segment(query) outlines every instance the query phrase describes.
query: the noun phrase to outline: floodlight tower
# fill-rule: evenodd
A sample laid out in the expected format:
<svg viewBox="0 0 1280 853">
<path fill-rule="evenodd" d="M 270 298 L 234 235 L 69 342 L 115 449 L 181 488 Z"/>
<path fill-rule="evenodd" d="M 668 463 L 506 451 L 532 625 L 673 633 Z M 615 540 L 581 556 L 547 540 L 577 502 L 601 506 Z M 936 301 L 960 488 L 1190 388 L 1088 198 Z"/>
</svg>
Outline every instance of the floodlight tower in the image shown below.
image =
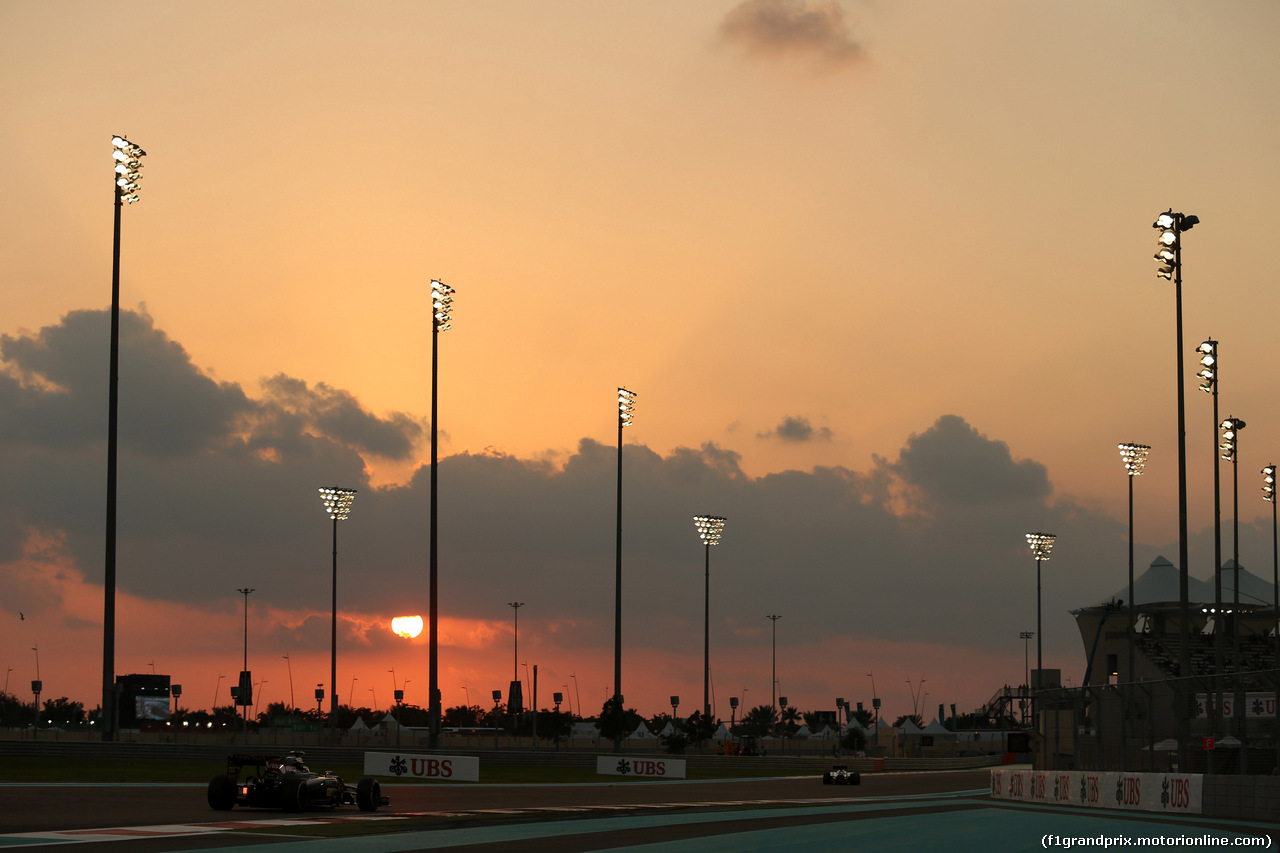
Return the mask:
<svg viewBox="0 0 1280 853">
<path fill-rule="evenodd" d="M 625 427 L 632 425 L 636 394 L 623 387 L 618 387 L 618 442 L 617 465 L 615 609 L 614 691 L 613 697 L 620 713 L 623 706 L 623 696 L 621 682 L 622 638 L 622 589 L 623 473 L 622 464 L 623 442 L 623 431 Z M 614 737 L 614 751 L 621 751 L 622 744 L 621 732 Z"/>
<path fill-rule="evenodd" d="M 112 741 L 118 728 L 118 707 L 114 683 L 116 560 L 118 408 L 121 212 L 124 205 L 137 202 L 141 167 L 145 151 L 122 135 L 112 136 L 113 155 L 114 217 L 112 260 L 112 298 L 110 315 L 107 468 L 104 586 L 104 629 L 102 680 L 102 741 Z"/>
<path fill-rule="evenodd" d="M 1155 259 L 1160 263 L 1156 276 L 1174 282 L 1176 326 L 1175 330 L 1179 509 L 1179 612 L 1181 640 L 1180 672 L 1191 673 L 1189 585 L 1189 539 L 1188 526 L 1184 367 L 1183 354 L 1181 235 L 1200 222 L 1197 216 L 1170 210 L 1159 214 L 1152 227 L 1159 231 Z M 1192 697 L 1188 696 L 1177 714 L 1180 766 L 1186 766 Z"/>
<path fill-rule="evenodd" d="M 338 692 L 336 687 L 337 611 L 337 539 L 338 521 L 349 518 L 356 490 L 335 486 L 318 488 L 319 494 L 325 511 L 333 522 L 331 638 L 331 677 L 330 735 L 333 743 L 337 744 L 338 710 Z"/>
<path fill-rule="evenodd" d="M 429 729 L 428 746 L 433 749 L 438 747 L 441 727 L 441 705 L 439 691 L 438 656 L 438 490 L 437 483 L 438 459 L 438 334 L 451 328 L 452 306 L 455 289 L 433 278 L 430 283 L 433 304 L 432 325 L 431 410 L 431 450 L 429 514 L 429 697 Z"/>
<path fill-rule="evenodd" d="M 709 556 L 711 547 L 719 544 L 726 521 L 724 517 L 706 515 L 694 517 L 695 526 L 705 546 L 704 599 L 704 694 L 703 713 L 704 721 L 709 719 L 711 714 L 709 685 L 710 681 L 709 650 Z"/>
<path fill-rule="evenodd" d="M 1195 374 L 1202 380 L 1199 388 L 1212 396 L 1215 446 L 1213 471 L 1214 509 L 1214 584 L 1215 593 L 1214 618 L 1216 626 L 1220 626 L 1223 618 L 1221 577 L 1222 562 L 1220 474 L 1217 429 L 1219 429 L 1218 392 L 1220 347 L 1217 341 L 1208 338 L 1195 349 L 1200 356 L 1201 369 Z M 1215 662 L 1215 701 L 1211 703 L 1208 715 L 1211 734 L 1216 734 L 1221 707 L 1221 673 L 1223 668 L 1222 631 L 1215 628 L 1213 639 Z M 1208 760 L 1212 763 L 1213 755 L 1209 753 Z"/>
<path fill-rule="evenodd" d="M 1239 554 L 1238 451 L 1239 432 L 1247 425 L 1243 420 L 1230 416 L 1220 423 L 1222 441 L 1219 446 L 1222 458 L 1232 463 L 1233 486 L 1233 603 L 1231 620 L 1232 640 L 1232 661 L 1236 676 L 1236 701 L 1238 709 L 1243 709 L 1245 700 L 1240 674 L 1242 670 L 1240 655 L 1240 636 L 1239 629 L 1240 607 L 1239 579 L 1240 575 Z M 1243 742 L 1245 737 L 1244 714 L 1235 714 L 1237 737 Z M 1247 749 L 1241 748 L 1241 769 L 1247 768 Z"/>
<path fill-rule="evenodd" d="M 1128 643 L 1128 669 L 1126 675 L 1127 682 L 1133 680 L 1134 664 L 1134 628 L 1136 621 L 1135 601 L 1133 484 L 1136 477 L 1142 474 L 1150 449 L 1148 445 L 1133 443 L 1122 443 L 1117 446 L 1127 473 L 1129 514 L 1128 573 L 1128 626 L 1126 632 Z"/>
<path fill-rule="evenodd" d="M 1026 539 L 1036 562 L 1037 570 L 1037 627 L 1036 631 L 1037 647 L 1037 665 L 1040 679 L 1043 679 L 1042 642 L 1042 628 L 1041 619 L 1042 615 L 1041 594 L 1041 563 L 1048 560 L 1056 539 L 1056 535 L 1038 532 L 1026 533 Z"/>
</svg>

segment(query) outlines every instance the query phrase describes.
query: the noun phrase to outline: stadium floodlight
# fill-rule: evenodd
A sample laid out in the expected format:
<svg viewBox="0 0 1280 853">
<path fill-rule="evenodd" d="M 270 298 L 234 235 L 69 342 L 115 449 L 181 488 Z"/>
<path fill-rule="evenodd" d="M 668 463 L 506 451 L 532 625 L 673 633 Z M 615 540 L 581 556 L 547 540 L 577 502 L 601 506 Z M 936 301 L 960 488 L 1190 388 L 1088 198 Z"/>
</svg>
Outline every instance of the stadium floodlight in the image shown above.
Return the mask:
<svg viewBox="0 0 1280 853">
<path fill-rule="evenodd" d="M 694 516 L 695 526 L 705 546 L 704 581 L 704 691 L 703 714 L 704 721 L 710 719 L 711 712 L 710 699 L 709 634 L 709 557 L 711 546 L 719 544 L 726 521 L 725 517 L 706 515 Z"/>
<path fill-rule="evenodd" d="M 335 486 L 333 487 L 321 487 L 318 491 L 326 513 L 333 522 L 332 543 L 332 589 L 331 612 L 331 703 L 329 723 L 330 737 L 333 743 L 337 744 L 338 708 L 338 693 L 336 689 L 337 609 L 337 536 L 338 522 L 349 518 L 356 490 Z"/>
<path fill-rule="evenodd" d="M 1218 425 L 1222 431 L 1221 440 L 1219 447 L 1223 459 L 1236 462 L 1238 439 L 1238 434 L 1246 425 L 1243 420 L 1229 416 Z"/>
<path fill-rule="evenodd" d="M 1130 477 L 1142 475 L 1150 449 L 1148 445 L 1132 443 L 1120 443 L 1118 447 L 1124 465 Z"/>
<path fill-rule="evenodd" d="M 1026 539 L 1035 560 L 1037 568 L 1037 627 L 1036 631 L 1037 647 L 1037 661 L 1038 679 L 1042 679 L 1043 666 L 1042 649 L 1042 606 L 1041 583 L 1041 563 L 1049 560 L 1057 535 L 1040 532 L 1026 533 Z"/>
<path fill-rule="evenodd" d="M 633 420 L 636 394 L 620 385 L 617 389 L 618 418 L 616 522 L 615 623 L 614 685 L 613 698 L 619 710 L 623 708 L 623 697 L 621 681 L 622 671 L 622 561 L 623 513 L 623 429 L 633 424 Z M 614 752 L 622 752 L 622 738 L 620 733 L 614 737 Z"/>
<path fill-rule="evenodd" d="M 1200 359 L 1201 369 L 1195 374 L 1203 380 L 1199 386 L 1201 390 L 1211 394 L 1216 389 L 1218 370 L 1218 342 L 1210 339 L 1202 342 L 1195 351 L 1201 355 Z"/>
</svg>

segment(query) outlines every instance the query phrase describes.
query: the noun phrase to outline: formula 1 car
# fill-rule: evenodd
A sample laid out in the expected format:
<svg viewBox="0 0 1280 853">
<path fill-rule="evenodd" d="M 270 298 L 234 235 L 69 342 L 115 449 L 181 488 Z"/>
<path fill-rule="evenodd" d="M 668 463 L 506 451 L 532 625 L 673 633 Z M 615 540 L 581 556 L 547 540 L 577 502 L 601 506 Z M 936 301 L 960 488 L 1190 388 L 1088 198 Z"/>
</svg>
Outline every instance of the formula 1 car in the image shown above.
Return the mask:
<svg viewBox="0 0 1280 853">
<path fill-rule="evenodd" d="M 207 797 L 210 807 L 216 810 L 229 810 L 238 804 L 252 807 L 277 808 L 298 813 L 313 808 L 334 808 L 341 805 L 357 805 L 361 811 L 372 811 L 389 803 L 389 797 L 382 796 L 379 782 L 372 778 L 364 778 L 356 785 L 346 784 L 342 778 L 327 771 L 323 775 L 310 771 L 302 761 L 302 753 L 294 751 L 284 758 L 239 754 L 228 756 L 227 774 L 215 776 L 208 785 Z M 247 768 L 249 773 L 241 780 L 241 771 Z"/>
<path fill-rule="evenodd" d="M 834 765 L 831 771 L 824 772 L 822 780 L 823 784 L 854 785 L 860 785 L 860 774 L 855 771 L 852 772 L 848 770 L 847 765 Z"/>
</svg>

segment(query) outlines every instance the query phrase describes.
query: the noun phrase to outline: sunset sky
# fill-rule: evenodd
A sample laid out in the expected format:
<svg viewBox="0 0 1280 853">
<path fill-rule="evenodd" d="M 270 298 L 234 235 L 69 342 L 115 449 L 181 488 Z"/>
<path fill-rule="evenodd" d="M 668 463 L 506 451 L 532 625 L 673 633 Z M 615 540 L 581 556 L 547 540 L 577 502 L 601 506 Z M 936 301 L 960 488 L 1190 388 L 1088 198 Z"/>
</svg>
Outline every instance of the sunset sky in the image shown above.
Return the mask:
<svg viewBox="0 0 1280 853">
<path fill-rule="evenodd" d="M 1069 609 L 1102 602 L 1127 583 L 1127 487 L 1117 442 L 1152 444 L 1147 473 L 1135 483 L 1137 565 L 1178 557 L 1174 293 L 1156 274 L 1154 217 L 1171 206 L 1202 220 L 1184 239 L 1184 308 L 1192 576 L 1211 579 L 1213 408 L 1194 380 L 1192 348 L 1209 336 L 1222 343 L 1220 415 L 1244 418 L 1239 467 L 1242 564 L 1271 578 L 1271 508 L 1260 498 L 1260 466 L 1280 460 L 1272 206 L 1280 193 L 1280 6 L 1269 2 L 760 0 L 129 3 L 8 0 L 0 5 L 0 123 L 6 142 L 0 252 L 0 656 L 10 691 L 28 700 L 38 652 L 45 696 L 100 702 L 108 329 L 112 236 L 112 133 L 146 148 L 140 202 L 123 210 L 117 671 L 170 673 L 189 708 L 225 704 L 242 656 L 243 587 L 249 586 L 249 660 L 266 702 L 308 697 L 328 675 L 331 528 L 315 489 L 335 484 L 360 490 L 339 532 L 340 698 L 387 707 L 395 675 L 412 703 L 426 705 L 427 643 L 392 636 L 390 617 L 426 611 L 432 277 L 457 289 L 453 328 L 440 336 L 440 684 L 445 705 L 487 704 L 518 663 L 539 666 L 539 705 L 566 691 L 575 712 L 596 713 L 612 688 L 617 385 L 637 392 L 635 424 L 625 431 L 623 694 L 644 714 L 702 703 L 703 553 L 692 516 L 726 515 L 724 541 L 711 552 L 711 647 L 718 713 L 770 701 L 771 613 L 776 615 L 779 692 L 805 710 L 880 694 L 886 716 L 911 712 L 912 690 L 969 712 L 1024 673 L 1022 631 L 1035 629 L 1035 567 L 1023 535 L 1038 529 L 1059 535 L 1044 575 L 1044 663 L 1078 685 L 1086 660 Z M 518 661 L 513 661 L 511 601 L 521 601 Z"/>
</svg>

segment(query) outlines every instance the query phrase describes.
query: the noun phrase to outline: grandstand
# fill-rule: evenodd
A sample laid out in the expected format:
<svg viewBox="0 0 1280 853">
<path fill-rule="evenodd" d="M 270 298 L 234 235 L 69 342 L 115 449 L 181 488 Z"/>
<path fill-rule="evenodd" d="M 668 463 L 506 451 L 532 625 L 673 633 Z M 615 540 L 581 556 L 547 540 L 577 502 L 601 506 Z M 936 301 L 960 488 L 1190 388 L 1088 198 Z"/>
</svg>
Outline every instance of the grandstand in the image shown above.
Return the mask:
<svg viewBox="0 0 1280 853">
<path fill-rule="evenodd" d="M 1057 766 L 1095 766 L 1101 769 L 1151 769 L 1177 751 L 1177 713 L 1184 707 L 1191 716 L 1186 771 L 1269 773 L 1277 764 L 1277 704 L 1280 688 L 1280 650 L 1275 633 L 1278 615 L 1273 584 L 1228 561 L 1220 570 L 1221 594 L 1217 593 L 1213 582 L 1189 577 L 1189 672 L 1182 672 L 1182 629 L 1178 569 L 1161 556 L 1135 581 L 1133 665 L 1129 664 L 1127 585 L 1104 601 L 1073 611 L 1085 650 L 1085 671 L 1075 713 L 1080 739 L 1071 756 L 1055 756 Z"/>
</svg>

